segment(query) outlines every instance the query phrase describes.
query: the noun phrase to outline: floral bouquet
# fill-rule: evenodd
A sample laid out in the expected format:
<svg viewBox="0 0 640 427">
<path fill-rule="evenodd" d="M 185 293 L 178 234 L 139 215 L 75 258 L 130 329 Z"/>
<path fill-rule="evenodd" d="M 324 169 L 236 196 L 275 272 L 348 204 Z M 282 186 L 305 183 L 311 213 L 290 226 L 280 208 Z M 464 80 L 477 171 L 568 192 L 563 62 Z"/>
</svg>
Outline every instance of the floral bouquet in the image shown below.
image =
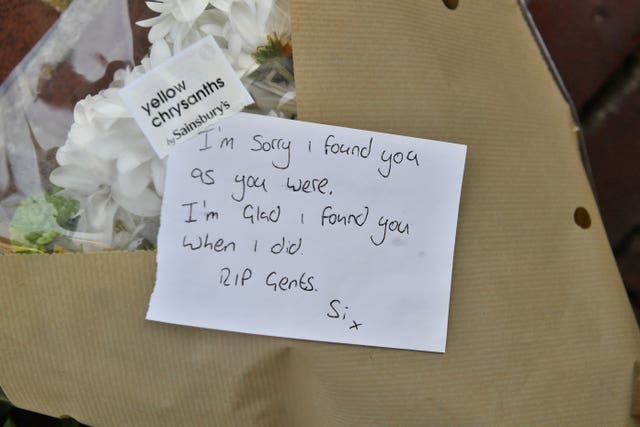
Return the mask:
<svg viewBox="0 0 640 427">
<path fill-rule="evenodd" d="M 256 103 L 246 111 L 294 119 L 296 113 L 294 76 L 288 6 L 288 0 L 158 0 L 146 2 L 146 6 L 157 15 L 137 22 L 138 26 L 148 29 L 149 51 L 136 66 L 127 66 L 117 69 L 107 87 L 80 100 L 73 106 L 72 124 L 61 146 L 54 146 L 36 163 L 42 182 L 42 191 L 24 190 L 10 181 L 17 178 L 23 165 L 7 156 L 8 171 L 0 174 L 0 246 L 4 252 L 38 253 L 91 251 L 117 249 L 124 250 L 151 249 L 155 247 L 164 182 L 165 162 L 157 156 L 120 98 L 118 91 L 130 82 L 182 50 L 206 36 L 213 36 Z M 41 68 L 41 73 L 50 72 L 51 64 Z M 16 85 L 16 77 L 6 83 Z M 37 139 L 32 132 L 31 140 Z"/>
</svg>

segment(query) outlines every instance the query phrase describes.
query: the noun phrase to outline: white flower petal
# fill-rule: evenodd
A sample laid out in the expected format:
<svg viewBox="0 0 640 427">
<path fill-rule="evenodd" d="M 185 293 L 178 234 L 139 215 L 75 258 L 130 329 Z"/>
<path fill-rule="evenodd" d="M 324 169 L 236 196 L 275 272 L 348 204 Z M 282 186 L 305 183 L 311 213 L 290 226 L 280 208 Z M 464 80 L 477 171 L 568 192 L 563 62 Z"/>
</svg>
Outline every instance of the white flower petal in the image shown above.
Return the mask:
<svg viewBox="0 0 640 427">
<path fill-rule="evenodd" d="M 59 149 L 56 154 L 56 159 L 57 163 L 61 166 L 74 165 L 83 165 L 91 163 L 94 159 L 92 154 L 89 151 L 81 149 L 77 149 L 71 146 L 72 145 L 68 143 Z"/>
<path fill-rule="evenodd" d="M 166 161 L 157 158 L 150 161 L 151 173 L 152 181 L 157 194 L 162 198 L 164 191 L 165 180 L 166 166 Z"/>
<path fill-rule="evenodd" d="M 92 171 L 73 165 L 68 165 L 64 166 L 61 166 L 53 170 L 50 175 L 50 180 L 54 185 L 79 192 L 86 195 L 91 194 L 98 190 L 99 185 L 102 183 L 100 179 L 93 174 Z"/>
<path fill-rule="evenodd" d="M 138 21 L 137 20 L 136 25 L 143 27 L 150 27 L 157 24 L 159 22 L 166 19 L 166 16 L 160 15 L 155 17 L 154 17 L 144 20 Z"/>
<path fill-rule="evenodd" d="M 261 27 L 261 31 L 266 31 L 266 26 L 272 12 L 274 8 L 274 0 L 256 0 L 256 17 Z"/>
<path fill-rule="evenodd" d="M 130 117 L 130 114 L 122 102 L 118 99 L 114 98 L 109 98 L 105 97 L 100 99 L 94 104 L 94 108 L 95 112 L 108 117 L 112 117 L 116 118 L 121 117 Z"/>
<path fill-rule="evenodd" d="M 229 12 L 229 17 L 234 29 L 242 38 L 245 44 L 244 49 L 250 53 L 254 51 L 259 46 L 265 44 L 266 40 L 267 31 L 266 27 L 273 2 L 268 0 L 263 0 L 259 1 L 253 0 L 237 0 L 231 4 Z"/>
<path fill-rule="evenodd" d="M 182 42 L 183 49 L 194 44 L 202 39 L 206 34 L 202 33 L 199 29 L 200 28 L 191 27 L 185 36 Z"/>
<path fill-rule="evenodd" d="M 126 148 L 126 141 L 121 141 L 122 135 L 115 134 L 114 136 L 104 135 L 99 139 L 95 140 L 95 143 L 91 151 L 96 158 L 104 163 L 109 163 L 118 159 Z"/>
<path fill-rule="evenodd" d="M 236 59 L 234 64 L 234 68 L 240 78 L 244 77 L 244 76 L 249 74 L 256 69 L 258 65 L 252 57 L 251 55 L 245 53 L 241 53 Z"/>
<path fill-rule="evenodd" d="M 148 188 L 144 190 L 141 194 L 134 198 L 130 198 L 120 192 L 118 187 L 114 186 L 112 189 L 112 196 L 117 203 L 124 209 L 136 215 L 147 217 L 157 216 L 160 212 L 161 200 L 156 194 L 155 192 Z"/>
<path fill-rule="evenodd" d="M 196 19 L 205 9 L 209 2 L 208 0 L 176 0 L 176 6 L 172 9 L 172 13 L 176 20 L 183 22 L 192 21 Z"/>
<path fill-rule="evenodd" d="M 153 43 L 150 54 L 151 63 L 154 67 L 160 63 L 172 56 L 171 50 L 168 44 L 162 38 Z"/>
<path fill-rule="evenodd" d="M 111 198 L 109 189 L 105 187 L 88 197 L 85 203 L 85 215 L 90 227 L 95 230 L 107 230 L 113 228 L 114 216 L 118 207 Z"/>
<path fill-rule="evenodd" d="M 230 6 L 233 1 L 234 0 L 210 0 L 210 4 L 216 8 L 224 12 L 228 13 L 229 11 Z"/>
<path fill-rule="evenodd" d="M 203 24 L 205 25 L 201 25 L 199 29 L 203 32 L 209 35 L 211 35 L 215 37 L 219 37 L 223 35 L 223 26 L 221 26 L 217 24 Z"/>
<path fill-rule="evenodd" d="M 172 27 L 174 23 L 171 19 L 165 19 L 152 26 L 148 34 L 148 40 L 152 43 L 156 42 L 155 41 L 164 37 L 168 34 Z"/>
<path fill-rule="evenodd" d="M 239 34 L 235 33 L 231 33 L 233 34 L 229 34 L 228 41 L 228 47 L 229 53 L 233 56 L 231 57 L 237 58 L 241 54 L 242 46 L 242 39 Z"/>
<path fill-rule="evenodd" d="M 289 0 L 275 0 L 272 11 L 269 16 L 266 31 L 270 34 L 275 32 L 279 36 L 287 39 L 291 39 L 291 29 L 289 7 Z"/>
<path fill-rule="evenodd" d="M 174 6 L 173 2 L 155 1 L 149 1 L 145 2 L 148 8 L 155 12 L 159 13 L 163 13 L 171 11 Z"/>
<path fill-rule="evenodd" d="M 204 26 L 215 26 L 220 28 L 220 31 L 222 31 L 225 25 L 229 20 L 228 16 L 223 12 L 219 10 L 205 10 L 201 16 L 197 19 L 196 24 L 200 26 L 200 28 Z M 222 35 L 222 32 L 218 35 Z"/>
<path fill-rule="evenodd" d="M 145 163 L 134 169 L 133 169 L 126 173 L 122 173 L 118 174 L 114 187 L 118 188 L 120 194 L 124 195 L 125 197 L 134 198 L 140 195 L 145 188 L 149 185 L 151 178 L 150 168 L 147 162 Z"/>
<path fill-rule="evenodd" d="M 117 159 L 116 165 L 118 173 L 126 173 L 138 167 L 142 162 L 142 160 L 138 158 L 135 154 L 129 153 L 122 153 Z"/>
<path fill-rule="evenodd" d="M 183 42 L 190 29 L 190 25 L 188 24 L 178 23 L 172 27 L 169 36 L 170 40 L 174 42 L 173 51 L 178 52 L 182 50 Z"/>
<path fill-rule="evenodd" d="M 140 70 L 140 74 L 136 73 L 132 79 L 133 81 L 133 78 L 136 78 L 143 74 L 147 71 L 152 69 L 153 68 L 152 63 L 150 56 L 146 56 L 141 59 L 141 63 L 140 67 L 145 71 Z"/>
<path fill-rule="evenodd" d="M 86 126 L 73 125 L 69 131 L 67 143 L 71 143 L 74 147 L 81 148 L 87 147 L 90 143 L 97 135 L 97 131 L 94 127 Z"/>
</svg>

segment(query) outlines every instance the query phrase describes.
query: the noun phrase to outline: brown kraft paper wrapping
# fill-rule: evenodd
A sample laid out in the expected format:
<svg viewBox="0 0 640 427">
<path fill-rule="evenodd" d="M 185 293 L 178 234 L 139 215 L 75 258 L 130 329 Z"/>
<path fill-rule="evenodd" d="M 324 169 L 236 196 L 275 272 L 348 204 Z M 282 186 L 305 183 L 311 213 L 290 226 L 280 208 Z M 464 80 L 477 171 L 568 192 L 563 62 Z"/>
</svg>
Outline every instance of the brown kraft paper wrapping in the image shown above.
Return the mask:
<svg viewBox="0 0 640 427">
<path fill-rule="evenodd" d="M 631 404 L 634 362 L 639 352 L 638 330 L 617 271 L 580 158 L 578 140 L 571 111 L 554 80 L 515 0 L 463 1 L 454 12 L 435 0 L 381 1 L 291 0 L 299 119 L 468 144 L 453 277 L 448 344 L 446 355 L 292 340 L 183 327 L 144 321 L 155 272 L 154 252 L 0 257 L 2 297 L 0 301 L 0 384 L 16 405 L 56 416 L 65 414 L 97 426 L 254 425 L 274 426 L 467 425 L 632 425 Z M 586 207 L 594 220 L 589 230 L 576 226 L 572 216 L 577 206 Z"/>
</svg>

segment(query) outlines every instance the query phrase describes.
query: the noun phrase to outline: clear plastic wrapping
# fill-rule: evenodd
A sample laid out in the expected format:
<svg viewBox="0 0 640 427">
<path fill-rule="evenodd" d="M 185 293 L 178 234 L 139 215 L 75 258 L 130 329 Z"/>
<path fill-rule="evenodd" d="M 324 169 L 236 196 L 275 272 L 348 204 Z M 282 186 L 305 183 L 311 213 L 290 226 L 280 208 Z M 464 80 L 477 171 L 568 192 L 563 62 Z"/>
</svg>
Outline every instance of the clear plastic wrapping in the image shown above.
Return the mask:
<svg viewBox="0 0 640 427">
<path fill-rule="evenodd" d="M 287 0 L 168 0 L 143 2 L 135 0 L 84 0 L 72 4 L 57 23 L 0 87 L 0 251 L 4 253 L 82 252 L 115 249 L 126 250 L 149 249 L 155 246 L 163 187 L 165 163 L 157 157 L 121 101 L 117 91 L 136 77 L 148 71 L 172 55 L 208 35 L 213 36 L 256 102 L 246 111 L 292 118 L 296 115 L 294 75 Z"/>
</svg>

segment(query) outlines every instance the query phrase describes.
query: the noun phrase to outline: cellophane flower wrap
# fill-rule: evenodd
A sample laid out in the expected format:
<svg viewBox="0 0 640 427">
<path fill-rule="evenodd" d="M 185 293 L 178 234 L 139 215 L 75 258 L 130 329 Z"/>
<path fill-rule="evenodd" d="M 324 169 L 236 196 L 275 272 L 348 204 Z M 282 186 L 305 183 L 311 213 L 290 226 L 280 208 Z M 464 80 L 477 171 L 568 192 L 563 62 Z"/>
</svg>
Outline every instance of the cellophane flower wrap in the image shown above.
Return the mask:
<svg viewBox="0 0 640 427">
<path fill-rule="evenodd" d="M 291 36 L 287 0 L 159 0 L 146 2 L 119 0 L 105 2 L 86 0 L 72 3 L 57 24 L 0 87 L 0 244 L 1 252 L 37 253 L 151 249 L 155 247 L 164 182 L 166 162 L 157 156 L 119 96 L 118 90 L 180 51 L 210 34 L 218 43 L 235 71 L 256 102 L 245 111 L 294 119 L 296 111 Z"/>
</svg>

